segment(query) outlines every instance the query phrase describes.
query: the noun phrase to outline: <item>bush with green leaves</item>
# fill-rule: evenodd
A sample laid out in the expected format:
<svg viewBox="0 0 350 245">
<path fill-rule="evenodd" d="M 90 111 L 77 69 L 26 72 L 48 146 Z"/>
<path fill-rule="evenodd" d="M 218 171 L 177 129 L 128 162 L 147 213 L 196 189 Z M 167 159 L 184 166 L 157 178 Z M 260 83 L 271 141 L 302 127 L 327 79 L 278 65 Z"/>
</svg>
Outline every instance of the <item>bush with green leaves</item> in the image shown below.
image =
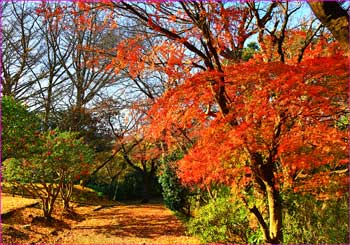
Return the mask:
<svg viewBox="0 0 350 245">
<path fill-rule="evenodd" d="M 56 168 L 56 172 L 58 176 L 62 182 L 62 187 L 60 193 L 63 200 L 65 210 L 69 211 L 70 209 L 69 203 L 72 195 L 74 182 L 76 182 L 84 176 L 88 175 L 90 171 L 90 167 L 92 162 L 94 158 L 94 151 L 88 146 L 90 145 L 85 144 L 82 138 L 78 138 L 78 134 L 70 132 L 59 132 L 51 131 L 46 137 L 46 142 L 49 148 L 47 150 L 51 152 L 50 159 Z"/>
<path fill-rule="evenodd" d="M 248 43 L 247 47 L 244 48 L 242 52 L 242 58 L 244 61 L 248 61 L 250 59 L 254 56 L 254 54 L 258 53 L 260 49 L 258 44 L 255 42 L 251 42 L 249 43 Z"/>
<path fill-rule="evenodd" d="M 20 158 L 25 156 L 29 153 L 30 146 L 34 144 L 36 140 L 36 135 L 40 129 L 40 121 L 38 117 L 33 113 L 28 111 L 25 105 L 17 101 L 12 97 L 8 96 L 4 96 L 2 99 L 2 109 L 1 107 L 2 115 L 2 159 L 3 161 L 9 158 Z"/>
<path fill-rule="evenodd" d="M 249 226 L 248 213 L 249 212 L 241 202 L 237 200 L 232 200 L 232 197 L 228 196 L 223 196 L 210 200 L 208 204 L 198 209 L 194 218 L 189 221 L 188 226 L 189 233 L 198 237 L 199 237 L 202 243 L 257 243 L 262 242 L 261 238 L 262 238 L 259 227 L 255 230 Z"/>
<path fill-rule="evenodd" d="M 178 168 L 175 162 L 183 157 L 183 151 L 175 151 L 170 154 L 163 159 L 162 160 L 162 164 L 159 172 L 159 176 L 158 180 L 162 188 L 162 194 L 165 205 L 171 210 L 180 212 L 182 214 L 189 216 L 191 204 L 190 203 L 190 192 L 188 188 L 181 184 L 179 177 L 177 176 L 177 172 Z"/>
<path fill-rule="evenodd" d="M 24 189 L 35 198 L 40 198 L 42 201 L 42 206 L 45 217 L 50 218 L 53 210 L 55 202 L 60 192 L 63 199 L 65 209 L 69 209 L 69 202 L 71 197 L 74 181 L 80 180 L 80 177 L 89 173 L 89 166 L 93 159 L 93 151 L 80 139 L 76 139 L 76 134 L 69 132 L 60 132 L 51 131 L 38 135 L 34 144 L 30 146 L 30 150 L 26 157 L 20 158 L 11 158 L 4 162 L 4 170 L 3 172 L 5 180 L 15 184 Z"/>
<path fill-rule="evenodd" d="M 176 172 L 177 169 L 175 165 L 171 165 L 171 163 L 166 163 L 164 167 L 160 176 L 159 177 L 159 182 L 162 187 L 162 193 L 165 205 L 170 209 L 174 211 L 178 211 L 182 213 L 188 212 L 188 200 L 187 202 L 189 192 L 187 188 L 182 185 L 181 184 Z"/>
<path fill-rule="evenodd" d="M 349 214 L 348 213 L 348 196 L 332 200 L 318 200 L 314 197 L 310 195 L 304 195 L 293 193 L 285 193 L 284 196 L 284 222 L 283 227 L 284 239 L 284 243 L 325 244 L 323 243 L 334 244 L 343 244 L 348 243 Z"/>
</svg>

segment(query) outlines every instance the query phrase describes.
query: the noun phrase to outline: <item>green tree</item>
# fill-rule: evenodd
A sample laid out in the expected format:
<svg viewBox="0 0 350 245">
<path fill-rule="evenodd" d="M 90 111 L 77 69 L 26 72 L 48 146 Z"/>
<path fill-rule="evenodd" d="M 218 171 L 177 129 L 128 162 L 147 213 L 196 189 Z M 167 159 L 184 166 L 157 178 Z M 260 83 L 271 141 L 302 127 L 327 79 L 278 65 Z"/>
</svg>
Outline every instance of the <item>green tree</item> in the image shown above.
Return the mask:
<svg viewBox="0 0 350 245">
<path fill-rule="evenodd" d="M 63 200 L 64 208 L 66 211 L 70 211 L 70 205 L 69 205 L 72 195 L 74 182 L 89 174 L 90 170 L 90 167 L 94 157 L 94 152 L 88 145 L 83 143 L 83 138 L 77 139 L 77 133 L 67 132 L 57 132 L 51 131 L 47 136 L 46 141 L 50 148 L 47 148 L 48 152 L 52 152 L 50 156 L 50 161 L 52 161 L 52 165 L 56 172 L 58 177 L 62 183 L 60 193 Z"/>
<path fill-rule="evenodd" d="M 250 42 L 247 46 L 247 47 L 243 49 L 242 55 L 242 59 L 245 61 L 247 61 L 253 57 L 255 53 L 259 52 L 260 50 L 260 49 L 257 43 L 255 42 Z"/>
<path fill-rule="evenodd" d="M 61 192 L 65 210 L 69 210 L 69 203 L 72 193 L 74 181 L 79 179 L 82 176 L 89 173 L 89 166 L 93 158 L 93 152 L 83 143 L 81 139 L 76 139 L 76 134 L 68 132 L 61 132 L 51 131 L 38 135 L 34 144 L 29 149 L 28 155 L 21 158 L 12 158 L 4 163 L 4 178 L 8 181 L 22 188 L 35 198 L 40 198 L 42 202 L 42 207 L 45 218 L 51 218 L 55 202 Z"/>
<path fill-rule="evenodd" d="M 36 132 L 40 129 L 40 122 L 38 118 L 35 114 L 27 110 L 26 106 L 16 101 L 13 97 L 9 96 L 3 96 L 2 99 L 2 109 L 1 107 L 2 115 L 2 159 L 3 161 L 9 158 L 19 158 L 24 156 L 28 153 L 29 147 L 33 144 L 35 140 L 35 136 Z"/>
</svg>

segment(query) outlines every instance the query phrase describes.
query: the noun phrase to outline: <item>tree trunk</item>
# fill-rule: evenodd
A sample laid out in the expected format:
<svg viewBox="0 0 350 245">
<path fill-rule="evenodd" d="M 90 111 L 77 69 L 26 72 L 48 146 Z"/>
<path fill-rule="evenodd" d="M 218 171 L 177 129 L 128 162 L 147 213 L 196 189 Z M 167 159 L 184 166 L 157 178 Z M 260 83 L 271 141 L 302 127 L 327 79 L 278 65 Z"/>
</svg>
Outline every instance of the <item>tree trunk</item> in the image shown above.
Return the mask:
<svg viewBox="0 0 350 245">
<path fill-rule="evenodd" d="M 340 4 L 336 2 L 326 1 L 311 1 L 307 2 L 316 16 L 321 22 L 333 35 L 339 42 L 344 48 L 349 48 L 349 16 L 346 10 L 342 8 Z"/>
<path fill-rule="evenodd" d="M 116 200 L 117 187 L 117 183 L 116 183 L 117 178 L 116 177 L 118 176 L 113 176 L 113 177 L 109 185 L 109 187 L 108 196 L 109 200 Z"/>
<path fill-rule="evenodd" d="M 54 195 L 50 195 L 47 197 L 42 198 L 42 201 L 44 217 L 49 220 L 50 219 L 53 217 L 51 216 L 54 209 L 54 204 L 56 200 L 57 196 L 56 194 Z"/>
<path fill-rule="evenodd" d="M 112 200 L 117 200 L 118 186 L 119 185 L 115 184 L 114 192 L 113 195 Z"/>
<path fill-rule="evenodd" d="M 52 86 L 53 80 L 52 82 L 53 76 L 53 74 L 49 74 L 51 75 L 50 78 L 48 87 L 47 92 L 47 96 L 45 104 L 45 109 L 44 126 L 44 131 L 48 130 L 49 128 L 49 120 L 51 111 L 52 103 Z"/>
<path fill-rule="evenodd" d="M 70 202 L 73 191 L 73 183 L 67 183 L 63 184 L 60 192 L 63 200 L 64 210 L 67 211 L 71 211 Z"/>
<path fill-rule="evenodd" d="M 279 192 L 275 186 L 275 182 L 274 173 L 277 172 L 276 168 L 276 164 L 270 159 L 265 162 L 261 154 L 256 152 L 251 154 L 253 162 L 253 168 L 257 185 L 261 190 L 264 195 L 267 199 L 268 214 L 269 218 L 268 222 L 264 220 L 263 216 L 259 210 L 255 207 L 250 209 L 250 210 L 256 217 L 260 225 L 264 235 L 264 239 L 266 243 L 275 244 L 279 244 L 283 242 L 282 221 L 282 205 Z"/>
<path fill-rule="evenodd" d="M 143 183 L 142 196 L 143 200 L 142 198 L 142 203 L 148 203 L 150 199 L 150 190 L 151 180 L 151 176 L 149 174 L 145 173 L 143 173 Z"/>
<path fill-rule="evenodd" d="M 269 215 L 269 239 L 268 243 L 275 244 L 280 244 L 283 242 L 282 221 L 282 210 L 279 192 L 275 188 L 274 186 L 267 185 L 266 188 L 266 192 L 268 201 Z"/>
<path fill-rule="evenodd" d="M 49 199 L 47 198 L 43 198 L 42 201 L 42 206 L 44 217 L 48 219 L 51 218 L 52 208 L 52 207 L 49 202 Z"/>
</svg>

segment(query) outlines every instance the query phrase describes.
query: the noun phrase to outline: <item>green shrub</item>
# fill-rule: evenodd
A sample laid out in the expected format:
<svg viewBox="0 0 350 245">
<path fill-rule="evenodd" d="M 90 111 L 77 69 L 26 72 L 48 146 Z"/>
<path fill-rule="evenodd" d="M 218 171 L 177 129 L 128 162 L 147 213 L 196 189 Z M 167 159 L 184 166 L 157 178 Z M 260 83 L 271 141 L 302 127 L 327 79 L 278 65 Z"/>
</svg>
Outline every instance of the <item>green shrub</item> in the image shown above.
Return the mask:
<svg viewBox="0 0 350 245">
<path fill-rule="evenodd" d="M 202 243 L 208 243 L 212 242 L 219 243 L 247 243 L 253 241 L 257 243 L 262 241 L 259 229 L 256 231 L 249 227 L 249 221 L 247 217 L 249 211 L 238 201 L 234 201 L 230 200 L 230 197 L 222 197 L 210 200 L 208 204 L 200 208 L 197 212 L 195 216 L 188 224 L 189 233 L 198 237 L 199 237 Z"/>
<path fill-rule="evenodd" d="M 3 161 L 10 158 L 21 158 L 26 157 L 31 154 L 31 146 L 36 143 L 36 134 L 40 128 L 40 121 L 38 117 L 33 113 L 29 111 L 25 105 L 17 101 L 13 97 L 7 96 L 3 96 L 1 102 L 2 106 L 1 110 L 2 114 L 2 159 Z"/>
<path fill-rule="evenodd" d="M 35 198 L 40 198 L 42 201 L 43 212 L 45 217 L 50 218 L 57 198 L 60 192 L 63 200 L 65 210 L 70 210 L 69 204 L 72 194 L 74 181 L 89 173 L 89 165 L 93 159 L 93 151 L 79 139 L 76 139 L 76 134 L 69 132 L 56 132 L 52 130 L 41 134 L 38 134 L 28 150 L 31 154 L 22 159 L 17 159 L 13 158 L 5 160 L 3 175 L 6 180 L 19 186 Z"/>
<path fill-rule="evenodd" d="M 337 200 L 328 200 L 326 201 L 316 200 L 313 196 L 290 193 L 284 196 L 284 220 L 283 229 L 284 227 L 284 243 L 294 243 L 317 244 L 323 243 L 334 244 L 348 243 L 348 207 L 347 196 Z"/>
<path fill-rule="evenodd" d="M 182 213 L 188 212 L 188 204 L 187 200 L 188 192 L 187 188 L 181 185 L 180 181 L 176 174 L 176 167 L 170 165 L 170 163 L 166 163 L 163 169 L 162 173 L 159 177 L 159 182 L 162 188 L 162 193 L 165 205 L 170 209 L 174 211 L 178 211 Z"/>
</svg>

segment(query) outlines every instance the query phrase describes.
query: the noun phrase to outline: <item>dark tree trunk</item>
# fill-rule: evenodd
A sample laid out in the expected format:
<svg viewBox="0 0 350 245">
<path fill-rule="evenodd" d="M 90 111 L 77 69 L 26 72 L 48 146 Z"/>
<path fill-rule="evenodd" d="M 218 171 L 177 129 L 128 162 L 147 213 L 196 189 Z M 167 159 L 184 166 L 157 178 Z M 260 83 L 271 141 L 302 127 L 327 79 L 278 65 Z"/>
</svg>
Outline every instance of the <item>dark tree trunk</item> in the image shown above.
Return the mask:
<svg viewBox="0 0 350 245">
<path fill-rule="evenodd" d="M 307 2 L 316 16 L 321 22 L 333 35 L 340 43 L 344 48 L 349 48 L 349 16 L 346 10 L 342 8 L 338 2 L 334 1 L 335 2 L 327 1 L 311 1 Z"/>
<path fill-rule="evenodd" d="M 112 178 L 110 183 L 109 186 L 108 196 L 109 200 L 116 200 L 117 190 L 117 176 L 113 176 L 113 178 Z"/>
<path fill-rule="evenodd" d="M 50 79 L 47 91 L 47 96 L 45 104 L 45 109 L 44 126 L 44 131 L 48 130 L 49 128 L 49 120 L 51 111 L 52 103 L 52 85 L 53 81 L 52 80 L 53 74 L 51 74 L 52 76 Z"/>
<path fill-rule="evenodd" d="M 151 176 L 149 174 L 145 173 L 143 173 L 143 180 L 142 197 L 142 203 L 148 203 L 150 199 L 151 181 Z"/>
<path fill-rule="evenodd" d="M 47 197 L 43 197 L 41 198 L 42 202 L 42 208 L 44 216 L 48 220 L 52 218 L 52 213 L 54 208 L 54 204 L 60 191 L 60 190 L 57 191 L 53 190 L 52 193 L 48 193 L 48 195 Z"/>
</svg>

